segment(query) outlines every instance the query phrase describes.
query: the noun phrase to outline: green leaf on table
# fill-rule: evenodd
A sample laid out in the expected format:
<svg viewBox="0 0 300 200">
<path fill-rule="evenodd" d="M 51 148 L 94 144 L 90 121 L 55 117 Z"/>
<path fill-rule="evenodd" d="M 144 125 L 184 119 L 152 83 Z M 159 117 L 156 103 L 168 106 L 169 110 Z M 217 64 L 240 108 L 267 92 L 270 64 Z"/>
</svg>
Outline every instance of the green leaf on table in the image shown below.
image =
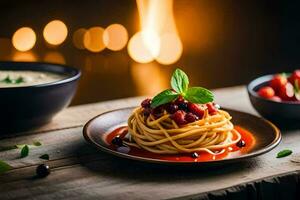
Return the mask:
<svg viewBox="0 0 300 200">
<path fill-rule="evenodd" d="M 202 104 L 206 103 L 211 102 L 214 100 L 214 96 L 212 92 L 210 90 L 200 87 L 192 87 L 188 89 L 184 97 L 187 100 L 193 103 L 197 103 Z"/>
<path fill-rule="evenodd" d="M 153 108 L 157 107 L 164 104 L 168 103 L 176 99 L 176 98 L 180 95 L 176 93 L 169 89 L 165 90 L 157 95 L 152 99 L 151 106 Z"/>
<path fill-rule="evenodd" d="M 288 156 L 293 153 L 292 152 L 292 151 L 288 149 L 284 149 L 286 150 L 283 150 L 279 152 L 278 151 L 277 158 L 280 158 Z"/>
<path fill-rule="evenodd" d="M 7 163 L 1 160 L 0 161 L 0 174 L 5 172 L 13 168 L 11 167 L 13 166 L 11 166 Z"/>
<path fill-rule="evenodd" d="M 180 94 L 184 94 L 187 90 L 188 89 L 189 81 L 188 77 L 185 72 L 177 68 L 174 72 L 171 78 L 171 85 L 174 90 Z"/>
<path fill-rule="evenodd" d="M 49 160 L 49 158 L 50 158 L 48 154 L 44 154 L 39 157 L 40 158 L 45 160 Z"/>
<path fill-rule="evenodd" d="M 21 158 L 27 157 L 29 154 L 29 149 L 28 145 L 25 145 L 21 150 Z"/>
<path fill-rule="evenodd" d="M 42 144 L 42 143 L 38 141 L 34 141 L 33 144 L 35 146 L 41 146 Z"/>
</svg>

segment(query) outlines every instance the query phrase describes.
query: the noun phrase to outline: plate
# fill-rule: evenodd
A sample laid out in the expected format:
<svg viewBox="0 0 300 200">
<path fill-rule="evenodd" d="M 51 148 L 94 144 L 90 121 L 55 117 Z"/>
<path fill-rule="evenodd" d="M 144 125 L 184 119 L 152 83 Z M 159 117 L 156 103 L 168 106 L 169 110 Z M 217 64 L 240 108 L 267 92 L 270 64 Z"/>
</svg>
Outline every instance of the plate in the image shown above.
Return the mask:
<svg viewBox="0 0 300 200">
<path fill-rule="evenodd" d="M 232 118 L 232 123 L 252 133 L 255 139 L 255 143 L 251 149 L 245 153 L 232 156 L 226 156 L 225 158 L 214 160 L 196 162 L 192 159 L 185 161 L 168 160 L 150 157 L 146 151 L 144 155 L 133 155 L 118 151 L 110 146 L 106 139 L 110 132 L 119 127 L 126 125 L 127 120 L 134 108 L 126 108 L 114 110 L 100 114 L 92 119 L 84 126 L 83 133 L 85 139 L 92 145 L 107 153 L 124 158 L 143 162 L 160 164 L 179 165 L 216 165 L 245 160 L 268 152 L 278 145 L 281 140 L 281 134 L 278 128 L 270 122 L 262 118 L 246 113 L 229 109 L 222 108 L 231 114 Z"/>
</svg>

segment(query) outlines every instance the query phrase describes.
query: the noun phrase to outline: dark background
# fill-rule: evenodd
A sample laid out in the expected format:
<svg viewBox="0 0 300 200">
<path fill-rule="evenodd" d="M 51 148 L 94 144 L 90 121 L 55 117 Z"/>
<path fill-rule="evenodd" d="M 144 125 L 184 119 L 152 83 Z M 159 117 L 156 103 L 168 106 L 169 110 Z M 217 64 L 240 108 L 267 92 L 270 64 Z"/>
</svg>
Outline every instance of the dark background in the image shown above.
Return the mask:
<svg viewBox="0 0 300 200">
<path fill-rule="evenodd" d="M 126 48 L 118 52 L 106 50 L 99 53 L 93 53 L 75 48 L 72 43 L 72 33 L 77 29 L 82 27 L 87 28 L 98 25 L 104 27 L 114 23 L 120 23 L 126 27 L 131 37 L 137 31 L 138 19 L 136 2 L 132 0 L 96 0 L 74 1 L 61 0 L 41 1 L 12 1 L 0 1 L 0 60 L 30 60 L 63 63 L 82 69 L 83 74 L 76 96 L 73 101 L 73 105 L 139 95 L 153 95 L 168 86 L 171 73 L 176 67 L 180 67 L 189 74 L 191 84 L 211 88 L 216 88 L 244 84 L 248 83 L 252 79 L 263 74 L 291 71 L 299 66 L 300 23 L 299 14 L 300 3 L 296 1 L 246 0 L 242 1 L 218 0 L 174 0 L 174 14 L 177 26 L 183 45 L 183 55 L 177 63 L 170 65 L 161 65 L 155 62 L 148 64 L 137 64 L 128 55 Z M 23 26 L 31 26 L 37 34 L 37 42 L 29 56 L 21 54 L 12 47 L 9 39 L 17 29 Z M 44 26 L 53 19 L 59 19 L 65 22 L 69 31 L 68 39 L 61 45 L 57 47 L 49 47 L 42 38 L 42 31 Z"/>
</svg>

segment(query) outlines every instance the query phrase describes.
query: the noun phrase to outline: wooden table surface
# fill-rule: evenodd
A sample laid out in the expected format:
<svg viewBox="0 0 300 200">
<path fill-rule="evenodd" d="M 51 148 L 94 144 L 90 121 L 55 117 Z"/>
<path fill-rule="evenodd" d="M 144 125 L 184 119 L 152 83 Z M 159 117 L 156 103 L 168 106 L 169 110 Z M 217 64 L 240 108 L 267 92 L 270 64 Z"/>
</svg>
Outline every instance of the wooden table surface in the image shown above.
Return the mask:
<svg viewBox="0 0 300 200">
<path fill-rule="evenodd" d="M 119 159 L 99 151 L 87 144 L 82 135 L 83 125 L 91 118 L 105 111 L 118 108 L 138 105 L 143 97 L 136 97 L 67 108 L 55 117 L 51 123 L 36 130 L 23 133 L 1 133 L 0 146 L 9 146 L 17 144 L 29 144 L 36 140 L 44 144 L 40 147 L 31 148 L 29 156 L 21 159 L 19 149 L 0 151 L 0 158 L 13 166 L 12 170 L 0 175 L 0 199 L 89 199 L 93 198 L 102 199 L 161 199 L 195 197 L 204 193 L 259 180 L 273 176 L 296 172 L 300 169 L 300 145 L 300 130 L 283 131 L 283 138 L 281 144 L 270 152 L 242 163 L 228 165 L 221 168 L 209 170 L 189 170 L 183 169 L 147 167 L 138 163 Z M 215 90 L 216 102 L 225 107 L 256 114 L 249 102 L 245 87 L 240 86 Z M 35 178 L 35 168 L 42 163 L 47 163 L 53 170 L 47 178 Z M 285 158 L 276 158 L 277 152 L 285 148 L 293 149 L 293 155 Z M 50 160 L 45 162 L 38 157 L 46 153 L 50 155 Z"/>
</svg>

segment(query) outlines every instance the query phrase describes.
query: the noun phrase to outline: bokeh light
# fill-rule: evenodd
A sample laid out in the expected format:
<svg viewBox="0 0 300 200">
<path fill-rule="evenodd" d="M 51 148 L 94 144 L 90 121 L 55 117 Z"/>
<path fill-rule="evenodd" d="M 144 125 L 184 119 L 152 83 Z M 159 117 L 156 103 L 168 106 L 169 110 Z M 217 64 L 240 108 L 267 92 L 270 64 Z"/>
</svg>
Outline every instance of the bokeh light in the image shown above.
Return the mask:
<svg viewBox="0 0 300 200">
<path fill-rule="evenodd" d="M 20 51 L 27 51 L 33 48 L 36 42 L 36 35 L 34 31 L 29 27 L 23 27 L 19 29 L 13 34 L 12 41 L 12 43 L 15 48 Z"/>
<path fill-rule="evenodd" d="M 140 63 L 147 63 L 153 61 L 159 52 L 159 38 L 155 37 L 145 37 L 150 34 L 143 34 L 143 32 L 138 32 L 129 40 L 128 47 L 128 52 L 131 58 L 136 61 Z"/>
<path fill-rule="evenodd" d="M 127 43 L 128 39 L 128 34 L 126 29 L 123 25 L 119 24 L 112 24 L 106 28 L 103 34 L 103 41 L 106 47 L 111 50 L 116 51 L 123 49 Z"/>
<path fill-rule="evenodd" d="M 156 58 L 157 62 L 158 62 L 165 65 L 169 65 L 174 63 L 181 57 L 183 49 L 181 41 L 177 34 L 168 33 L 161 36 L 160 41 L 160 50 L 159 54 Z"/>
<path fill-rule="evenodd" d="M 85 32 L 83 42 L 86 49 L 92 52 L 99 52 L 106 48 L 103 42 L 103 37 L 104 29 L 101 27 L 93 27 L 89 29 Z"/>
<path fill-rule="evenodd" d="M 68 30 L 67 27 L 62 21 L 58 20 L 53 20 L 46 25 L 43 31 L 43 35 L 46 42 L 52 45 L 58 45 L 62 44 L 65 40 L 68 34 Z"/>
<path fill-rule="evenodd" d="M 73 35 L 73 38 L 72 38 L 74 46 L 79 49 L 85 49 L 84 42 L 84 36 L 87 30 L 85 28 L 81 28 L 77 30 L 76 30 Z"/>
</svg>

